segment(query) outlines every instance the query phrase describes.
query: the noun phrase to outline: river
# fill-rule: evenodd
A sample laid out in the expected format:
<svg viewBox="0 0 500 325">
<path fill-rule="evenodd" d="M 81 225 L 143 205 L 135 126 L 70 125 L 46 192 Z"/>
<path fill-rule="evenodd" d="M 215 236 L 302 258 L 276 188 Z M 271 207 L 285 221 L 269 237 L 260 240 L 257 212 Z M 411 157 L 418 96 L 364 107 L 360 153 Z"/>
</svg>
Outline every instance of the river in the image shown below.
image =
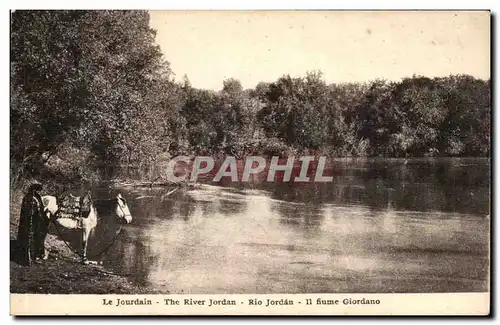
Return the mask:
<svg viewBox="0 0 500 325">
<path fill-rule="evenodd" d="M 165 189 L 95 189 L 96 195 L 109 196 L 119 191 L 127 198 L 134 218 L 131 224 L 124 227 L 110 250 L 99 257 L 107 268 L 116 273 L 125 275 L 139 285 L 158 289 L 166 293 L 198 294 L 202 293 L 253 294 L 275 293 L 468 292 L 489 290 L 490 190 L 490 159 L 423 158 L 419 159 L 337 159 L 330 170 L 334 182 L 326 183 L 270 183 L 257 180 L 249 183 L 205 184 L 195 190 L 179 191 L 165 197 Z M 109 231 L 91 238 L 89 255 L 105 246 L 115 234 Z"/>
</svg>

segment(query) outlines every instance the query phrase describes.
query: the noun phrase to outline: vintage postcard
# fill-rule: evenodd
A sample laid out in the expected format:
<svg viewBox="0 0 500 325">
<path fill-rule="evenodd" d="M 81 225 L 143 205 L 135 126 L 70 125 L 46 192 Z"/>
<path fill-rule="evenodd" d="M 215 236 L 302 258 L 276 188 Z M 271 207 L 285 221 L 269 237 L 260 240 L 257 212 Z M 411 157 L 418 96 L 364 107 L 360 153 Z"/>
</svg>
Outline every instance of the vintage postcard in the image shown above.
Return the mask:
<svg viewBox="0 0 500 325">
<path fill-rule="evenodd" d="M 227 11 L 175 10 L 11 10 L 10 23 L 10 315 L 490 315 L 491 214 L 491 11 L 405 11 L 265 10 Z"/>
</svg>

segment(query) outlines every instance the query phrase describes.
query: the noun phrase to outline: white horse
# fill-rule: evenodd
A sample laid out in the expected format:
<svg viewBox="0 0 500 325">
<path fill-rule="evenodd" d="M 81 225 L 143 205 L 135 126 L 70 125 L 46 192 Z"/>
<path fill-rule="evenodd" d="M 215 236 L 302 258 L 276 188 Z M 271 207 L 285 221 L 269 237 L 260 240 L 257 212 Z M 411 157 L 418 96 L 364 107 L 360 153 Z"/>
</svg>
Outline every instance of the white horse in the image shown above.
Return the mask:
<svg viewBox="0 0 500 325">
<path fill-rule="evenodd" d="M 97 225 L 99 216 L 96 207 L 89 194 L 87 194 L 82 200 L 89 205 L 89 211 L 87 216 L 70 216 L 60 213 L 60 211 L 56 197 L 48 195 L 41 197 L 45 208 L 47 218 L 48 218 L 57 224 L 57 225 L 70 230 L 81 230 L 82 234 L 82 254 L 81 256 L 83 264 L 88 264 L 87 255 L 87 245 L 89 237 L 92 231 Z M 105 202 L 106 206 L 110 214 L 114 214 L 120 224 L 127 224 L 132 221 L 132 217 L 126 201 L 119 193 L 115 198 L 108 200 L 99 200 L 99 202 Z"/>
</svg>

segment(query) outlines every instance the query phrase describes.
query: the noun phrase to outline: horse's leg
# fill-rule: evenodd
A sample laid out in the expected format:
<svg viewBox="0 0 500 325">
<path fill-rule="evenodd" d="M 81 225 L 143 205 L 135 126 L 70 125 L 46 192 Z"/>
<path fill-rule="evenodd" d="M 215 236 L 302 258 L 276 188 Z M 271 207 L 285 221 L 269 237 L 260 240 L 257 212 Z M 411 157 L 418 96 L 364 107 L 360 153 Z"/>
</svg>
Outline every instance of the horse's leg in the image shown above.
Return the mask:
<svg viewBox="0 0 500 325">
<path fill-rule="evenodd" d="M 89 263 L 87 259 L 87 245 L 90 233 L 90 229 L 83 227 L 82 232 L 82 262 L 83 264 L 87 264 Z"/>
</svg>

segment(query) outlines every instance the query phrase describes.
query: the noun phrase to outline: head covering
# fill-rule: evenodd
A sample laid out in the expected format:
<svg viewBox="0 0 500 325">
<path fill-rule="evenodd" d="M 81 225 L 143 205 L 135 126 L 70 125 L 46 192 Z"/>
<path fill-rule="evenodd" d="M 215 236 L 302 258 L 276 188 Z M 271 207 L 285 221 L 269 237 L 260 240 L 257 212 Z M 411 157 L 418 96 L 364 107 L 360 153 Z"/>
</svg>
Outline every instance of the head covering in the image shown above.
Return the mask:
<svg viewBox="0 0 500 325">
<path fill-rule="evenodd" d="M 43 187 L 43 186 L 40 182 L 36 180 L 32 180 L 29 185 L 28 190 L 29 192 L 36 191 L 40 191 Z"/>
</svg>

